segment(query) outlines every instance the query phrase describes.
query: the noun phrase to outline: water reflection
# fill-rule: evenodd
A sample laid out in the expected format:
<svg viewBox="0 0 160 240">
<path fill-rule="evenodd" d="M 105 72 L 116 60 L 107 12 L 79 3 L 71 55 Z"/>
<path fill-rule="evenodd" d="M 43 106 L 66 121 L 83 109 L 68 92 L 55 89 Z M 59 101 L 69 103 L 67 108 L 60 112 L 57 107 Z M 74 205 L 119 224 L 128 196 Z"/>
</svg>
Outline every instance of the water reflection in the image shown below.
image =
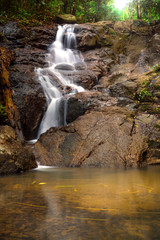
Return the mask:
<svg viewBox="0 0 160 240">
<path fill-rule="evenodd" d="M 160 239 L 160 187 L 159 189 L 160 180 L 159 173 L 160 167 L 151 167 L 147 169 L 122 171 L 124 170 L 111 171 L 104 169 L 56 169 L 54 168 L 42 169 L 21 175 L 5 177 L 0 178 L 0 186 L 1 190 L 0 197 L 0 205 L 1 211 L 0 224 L 1 228 L 0 233 L 0 239 L 26 239 L 30 240 L 35 239 L 73 240 L 104 239 Z"/>
</svg>

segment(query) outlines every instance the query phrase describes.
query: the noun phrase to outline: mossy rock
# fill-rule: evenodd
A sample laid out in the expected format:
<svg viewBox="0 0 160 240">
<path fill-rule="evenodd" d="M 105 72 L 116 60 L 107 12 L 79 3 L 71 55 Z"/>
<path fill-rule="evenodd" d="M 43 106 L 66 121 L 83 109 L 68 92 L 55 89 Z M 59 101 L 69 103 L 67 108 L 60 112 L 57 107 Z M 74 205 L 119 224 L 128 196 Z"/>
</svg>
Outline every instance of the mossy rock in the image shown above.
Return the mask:
<svg viewBox="0 0 160 240">
<path fill-rule="evenodd" d="M 76 17 L 74 15 L 68 14 L 59 14 L 57 17 L 57 23 L 76 23 L 77 21 Z"/>
<path fill-rule="evenodd" d="M 155 124 L 155 126 L 160 132 L 160 120 L 157 120 Z"/>
<path fill-rule="evenodd" d="M 153 84 L 154 91 L 155 90 L 160 90 L 160 81 L 155 81 Z"/>
<path fill-rule="evenodd" d="M 138 101 L 143 102 L 152 102 L 153 100 L 152 92 L 151 92 L 149 88 L 142 88 L 138 90 L 136 94 L 136 97 Z"/>
<path fill-rule="evenodd" d="M 113 37 L 109 35 L 105 35 L 102 40 L 102 45 L 107 46 L 112 46 L 114 44 Z"/>
<path fill-rule="evenodd" d="M 121 34 L 115 38 L 114 34 L 113 36 L 115 40 L 114 41 L 114 49 L 115 53 L 119 54 L 121 53 L 125 53 L 126 51 L 126 44 L 128 41 L 129 35 L 127 34 Z"/>
<path fill-rule="evenodd" d="M 148 103 L 144 102 L 146 103 L 142 103 L 139 105 L 138 112 L 145 112 L 151 114 L 158 114 L 159 116 L 160 112 L 160 106 L 152 103 Z"/>
<path fill-rule="evenodd" d="M 141 112 L 151 113 L 151 115 L 154 111 L 153 106 L 150 104 L 143 103 L 145 104 L 141 104 L 139 107 L 138 111 Z"/>
<path fill-rule="evenodd" d="M 156 114 L 160 114 L 160 106 L 158 106 L 154 108 L 154 113 Z"/>
</svg>

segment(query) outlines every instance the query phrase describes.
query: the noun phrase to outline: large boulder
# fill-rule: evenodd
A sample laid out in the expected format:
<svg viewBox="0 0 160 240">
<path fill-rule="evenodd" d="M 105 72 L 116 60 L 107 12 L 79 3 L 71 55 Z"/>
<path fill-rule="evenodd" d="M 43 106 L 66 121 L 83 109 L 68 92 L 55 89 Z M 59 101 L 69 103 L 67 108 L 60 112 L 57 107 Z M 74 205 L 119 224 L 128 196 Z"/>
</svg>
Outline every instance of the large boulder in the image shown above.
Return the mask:
<svg viewBox="0 0 160 240">
<path fill-rule="evenodd" d="M 37 162 L 36 164 L 35 158 L 32 152 L 25 147 L 24 147 L 19 138 L 15 135 L 15 131 L 10 127 L 6 125 L 3 126 L 0 126 L 0 174 L 10 174 L 17 173 L 32 169 L 37 167 Z"/>
<path fill-rule="evenodd" d="M 76 23 L 77 20 L 75 16 L 71 14 L 60 14 L 58 15 L 57 16 L 57 23 L 61 24 L 64 23 L 72 23 L 70 24 Z"/>
<path fill-rule="evenodd" d="M 118 107 L 105 107 L 102 112 L 93 111 L 82 116 L 72 123 L 65 127 L 59 128 L 53 128 L 41 136 L 38 142 L 36 143 L 34 151 L 36 158 L 41 164 L 58 166 L 83 167 L 106 167 L 113 168 L 117 167 L 120 168 L 137 167 L 146 164 L 143 158 L 143 154 L 147 149 L 147 144 L 141 128 L 137 128 L 134 126 L 138 125 L 138 119 L 135 125 L 135 120 L 131 117 L 130 112 Z"/>
</svg>

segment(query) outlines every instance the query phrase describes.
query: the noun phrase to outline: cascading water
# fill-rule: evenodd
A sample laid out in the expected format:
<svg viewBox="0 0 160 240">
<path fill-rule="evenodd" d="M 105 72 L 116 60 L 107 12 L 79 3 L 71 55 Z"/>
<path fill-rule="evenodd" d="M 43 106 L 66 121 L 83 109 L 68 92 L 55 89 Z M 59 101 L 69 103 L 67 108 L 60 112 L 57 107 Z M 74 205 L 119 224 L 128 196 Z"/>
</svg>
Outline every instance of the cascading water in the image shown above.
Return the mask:
<svg viewBox="0 0 160 240">
<path fill-rule="evenodd" d="M 67 104 L 67 100 L 66 96 L 68 96 L 76 93 L 85 91 L 83 87 L 78 86 L 66 77 L 64 76 L 63 71 L 76 71 L 76 64 L 82 64 L 85 66 L 83 58 L 80 52 L 76 48 L 76 37 L 74 32 L 75 26 L 73 25 L 66 25 L 62 26 L 59 26 L 58 29 L 55 41 L 53 43 L 49 48 L 49 52 L 46 56 L 46 60 L 48 64 L 48 68 L 41 68 L 35 69 L 39 80 L 43 88 L 46 97 L 47 105 L 47 109 L 44 115 L 39 128 L 38 137 L 52 127 L 55 127 L 66 124 Z M 66 89 L 69 89 L 69 93 L 66 93 Z M 63 104 L 63 109 L 61 108 Z"/>
</svg>

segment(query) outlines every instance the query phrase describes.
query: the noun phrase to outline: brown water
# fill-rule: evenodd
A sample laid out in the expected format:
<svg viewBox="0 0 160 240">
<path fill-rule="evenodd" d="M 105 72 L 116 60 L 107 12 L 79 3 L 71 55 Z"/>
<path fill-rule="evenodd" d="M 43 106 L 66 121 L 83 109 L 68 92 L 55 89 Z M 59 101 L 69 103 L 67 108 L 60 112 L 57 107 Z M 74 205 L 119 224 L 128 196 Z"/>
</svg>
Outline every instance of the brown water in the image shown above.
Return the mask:
<svg viewBox="0 0 160 240">
<path fill-rule="evenodd" d="M 85 240 L 92 239 L 101 240 L 105 239 L 110 240 L 119 240 L 160 239 L 160 166 L 137 170 L 127 170 L 87 169 L 60 169 L 52 168 L 36 170 L 22 175 L 2 177 L 0 179 L 0 240 L 10 239 L 45 240 Z"/>
</svg>

